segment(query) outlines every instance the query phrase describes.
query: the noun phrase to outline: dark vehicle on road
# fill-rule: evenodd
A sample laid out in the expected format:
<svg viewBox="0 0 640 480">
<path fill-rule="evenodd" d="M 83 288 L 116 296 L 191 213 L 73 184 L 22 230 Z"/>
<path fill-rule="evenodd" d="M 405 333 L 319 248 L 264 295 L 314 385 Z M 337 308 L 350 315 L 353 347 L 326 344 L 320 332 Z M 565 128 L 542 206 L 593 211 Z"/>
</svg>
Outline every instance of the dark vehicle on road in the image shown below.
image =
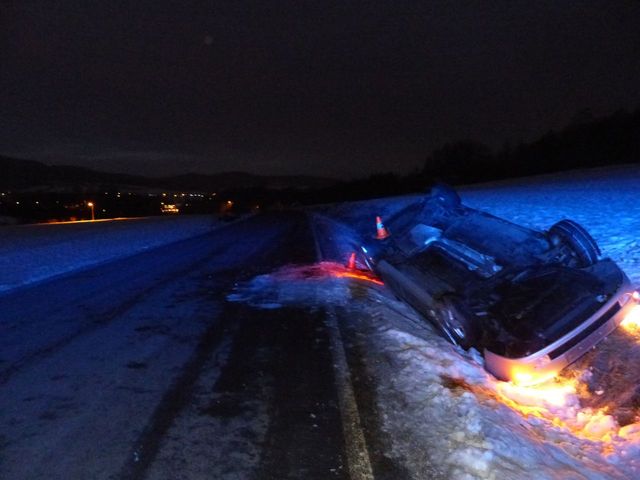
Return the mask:
<svg viewBox="0 0 640 480">
<path fill-rule="evenodd" d="M 624 272 L 609 258 L 601 259 L 597 243 L 581 226 L 570 220 L 561 220 L 546 231 L 536 231 L 463 205 L 455 191 L 446 185 L 436 185 L 421 201 L 410 205 L 385 222 L 388 232 L 364 242 L 362 250 L 368 267 L 378 274 L 392 291 L 435 325 L 444 336 L 464 349 L 475 348 L 484 354 L 486 369 L 500 379 L 529 385 L 548 378 L 580 357 L 615 329 L 635 303 L 637 296 Z"/>
</svg>

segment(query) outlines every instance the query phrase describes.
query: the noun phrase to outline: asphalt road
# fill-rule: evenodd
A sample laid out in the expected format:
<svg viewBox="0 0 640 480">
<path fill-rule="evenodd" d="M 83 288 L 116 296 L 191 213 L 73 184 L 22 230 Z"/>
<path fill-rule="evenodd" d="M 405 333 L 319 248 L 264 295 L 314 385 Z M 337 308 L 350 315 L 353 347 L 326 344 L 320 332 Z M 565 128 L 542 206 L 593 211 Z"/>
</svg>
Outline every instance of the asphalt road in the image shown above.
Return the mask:
<svg viewBox="0 0 640 480">
<path fill-rule="evenodd" d="M 220 479 L 349 478 L 341 401 L 331 344 L 335 344 L 323 312 L 291 307 L 265 311 L 225 301 L 234 284 L 287 263 L 308 263 L 316 261 L 313 237 L 305 215 L 298 212 L 258 216 L 207 234 L 0 296 L 0 479 Z"/>
</svg>

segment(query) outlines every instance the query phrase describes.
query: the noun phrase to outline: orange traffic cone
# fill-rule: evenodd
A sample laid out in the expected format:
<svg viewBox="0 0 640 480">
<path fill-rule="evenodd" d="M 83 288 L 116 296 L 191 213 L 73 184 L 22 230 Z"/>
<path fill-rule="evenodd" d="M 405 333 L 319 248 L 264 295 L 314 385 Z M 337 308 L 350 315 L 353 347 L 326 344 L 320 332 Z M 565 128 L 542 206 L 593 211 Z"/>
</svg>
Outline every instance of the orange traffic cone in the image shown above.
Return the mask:
<svg viewBox="0 0 640 480">
<path fill-rule="evenodd" d="M 382 222 L 381 216 L 377 216 L 376 219 L 376 228 L 377 232 L 375 237 L 377 240 L 381 240 L 385 239 L 390 236 L 389 232 L 387 231 Z"/>
<path fill-rule="evenodd" d="M 354 252 L 352 252 L 349 258 L 347 265 L 347 269 L 351 270 L 355 270 L 356 268 L 356 253 Z"/>
</svg>

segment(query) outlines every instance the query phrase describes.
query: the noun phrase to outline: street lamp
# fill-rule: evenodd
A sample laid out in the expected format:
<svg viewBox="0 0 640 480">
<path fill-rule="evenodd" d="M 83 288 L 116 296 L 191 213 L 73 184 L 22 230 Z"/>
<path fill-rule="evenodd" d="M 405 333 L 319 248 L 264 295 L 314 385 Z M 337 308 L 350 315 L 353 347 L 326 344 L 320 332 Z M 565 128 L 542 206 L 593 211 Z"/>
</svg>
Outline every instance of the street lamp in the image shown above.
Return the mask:
<svg viewBox="0 0 640 480">
<path fill-rule="evenodd" d="M 94 204 L 93 202 L 89 202 L 88 201 L 87 206 L 91 208 L 91 220 L 94 221 L 95 221 L 95 217 Z"/>
</svg>

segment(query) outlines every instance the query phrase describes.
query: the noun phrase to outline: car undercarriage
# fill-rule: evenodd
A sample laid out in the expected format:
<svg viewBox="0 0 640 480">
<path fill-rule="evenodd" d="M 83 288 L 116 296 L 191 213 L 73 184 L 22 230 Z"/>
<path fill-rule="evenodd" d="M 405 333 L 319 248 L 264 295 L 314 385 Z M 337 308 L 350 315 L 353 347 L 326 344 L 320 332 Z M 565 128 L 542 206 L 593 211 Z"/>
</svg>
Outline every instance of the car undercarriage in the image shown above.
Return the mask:
<svg viewBox="0 0 640 480">
<path fill-rule="evenodd" d="M 385 238 L 368 243 L 364 260 L 385 282 L 394 293 L 435 325 L 447 339 L 465 349 L 473 347 L 484 353 L 487 369 L 500 378 L 512 379 L 522 364 L 528 372 L 532 364 L 539 373 L 555 371 L 573 361 L 614 329 L 623 318 L 625 303 L 633 289 L 624 273 L 611 259 L 601 259 L 598 245 L 581 226 L 570 220 L 561 220 L 546 231 L 536 231 L 463 205 L 455 192 L 447 186 L 437 186 L 423 200 L 407 207 L 387 222 L 390 234 Z"/>
</svg>

